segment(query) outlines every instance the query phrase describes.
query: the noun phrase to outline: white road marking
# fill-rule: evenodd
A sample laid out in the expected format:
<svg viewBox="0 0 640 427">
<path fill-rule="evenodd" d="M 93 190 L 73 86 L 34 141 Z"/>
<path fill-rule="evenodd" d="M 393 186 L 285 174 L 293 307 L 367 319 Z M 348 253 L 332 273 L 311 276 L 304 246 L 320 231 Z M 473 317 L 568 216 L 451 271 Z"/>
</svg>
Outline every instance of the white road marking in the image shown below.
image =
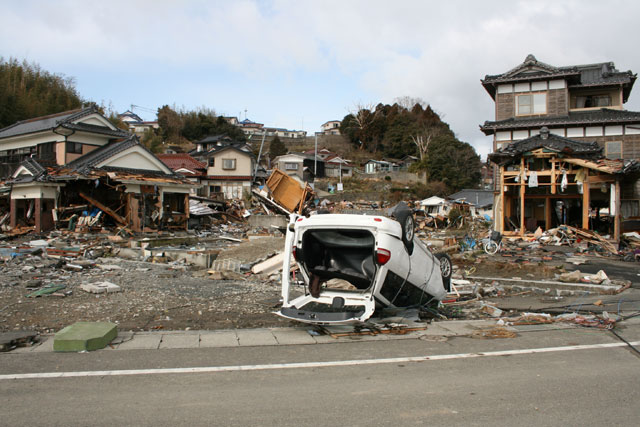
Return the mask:
<svg viewBox="0 0 640 427">
<path fill-rule="evenodd" d="M 537 348 L 471 353 L 465 353 L 408 357 L 376 359 L 350 360 L 315 362 L 288 363 L 248 365 L 177 368 L 151 369 L 119 370 L 35 373 L 19 374 L 8 374 L 0 375 L 0 380 L 33 379 L 108 376 L 146 375 L 157 374 L 208 373 L 265 370 L 294 369 L 349 366 L 417 362 L 503 356 L 585 350 L 626 347 L 627 343 L 610 343 Z M 640 345 L 640 341 L 629 342 L 629 345 L 635 346 Z"/>
</svg>

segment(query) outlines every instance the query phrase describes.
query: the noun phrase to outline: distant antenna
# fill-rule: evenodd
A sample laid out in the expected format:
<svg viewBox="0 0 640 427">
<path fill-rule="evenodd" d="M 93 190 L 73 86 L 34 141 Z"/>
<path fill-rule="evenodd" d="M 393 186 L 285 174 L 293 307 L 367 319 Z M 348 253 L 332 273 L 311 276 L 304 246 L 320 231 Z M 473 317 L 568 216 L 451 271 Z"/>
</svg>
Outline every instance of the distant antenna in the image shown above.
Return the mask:
<svg viewBox="0 0 640 427">
<path fill-rule="evenodd" d="M 248 111 L 245 107 L 244 113 L 245 111 L 245 121 L 247 118 L 247 111 Z"/>
</svg>

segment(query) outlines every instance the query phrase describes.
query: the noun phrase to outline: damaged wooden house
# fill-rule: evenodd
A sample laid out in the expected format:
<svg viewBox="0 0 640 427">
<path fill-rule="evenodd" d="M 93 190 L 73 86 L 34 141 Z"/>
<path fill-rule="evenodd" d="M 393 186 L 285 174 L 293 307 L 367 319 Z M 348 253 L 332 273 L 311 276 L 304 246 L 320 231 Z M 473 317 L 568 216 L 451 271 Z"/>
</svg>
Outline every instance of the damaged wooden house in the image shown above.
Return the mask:
<svg viewBox="0 0 640 427">
<path fill-rule="evenodd" d="M 481 131 L 493 137 L 493 152 L 488 158 L 494 162 L 494 225 L 496 230 L 519 235 L 564 224 L 609 234 L 619 241 L 621 232 L 636 229 L 640 218 L 640 182 L 637 178 L 637 162 L 640 158 L 640 112 L 627 111 L 624 107 L 630 96 L 637 75 L 629 71 L 619 71 L 612 62 L 562 66 L 555 66 L 539 61 L 531 54 L 523 62 L 505 73 L 485 76 L 481 84 L 495 102 L 495 119 L 480 126 Z"/>
<path fill-rule="evenodd" d="M 488 156 L 499 167 L 498 176 L 499 188 L 497 200 L 495 228 L 507 235 L 520 235 L 540 229 L 547 230 L 563 224 L 611 235 L 615 240 L 619 241 L 623 226 L 623 212 L 629 213 L 634 203 L 629 203 L 623 208 L 623 198 L 629 198 L 633 193 L 640 169 L 640 165 L 636 160 L 608 159 L 603 156 L 603 148 L 596 142 L 580 142 L 551 134 L 547 128 L 542 128 L 538 135 L 512 143 Z"/>
<path fill-rule="evenodd" d="M 186 229 L 189 215 L 189 193 L 196 186 L 184 177 L 176 174 L 138 141 L 137 137 L 115 127 L 93 107 L 19 122 L 0 131 L 0 156 L 4 157 L 5 179 L 3 186 L 7 199 L 11 229 L 41 232 L 57 228 L 77 229 L 77 227 L 89 229 L 98 225 L 112 226 L 136 232 L 166 229 Z"/>
</svg>

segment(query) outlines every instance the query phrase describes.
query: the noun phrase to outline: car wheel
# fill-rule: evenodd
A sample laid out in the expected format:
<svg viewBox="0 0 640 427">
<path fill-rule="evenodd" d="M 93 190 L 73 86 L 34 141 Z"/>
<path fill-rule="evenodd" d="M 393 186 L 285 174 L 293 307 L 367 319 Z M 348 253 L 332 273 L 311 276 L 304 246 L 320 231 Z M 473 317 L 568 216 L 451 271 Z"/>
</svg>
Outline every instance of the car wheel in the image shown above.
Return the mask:
<svg viewBox="0 0 640 427">
<path fill-rule="evenodd" d="M 443 284 L 446 290 L 449 291 L 451 290 L 451 279 L 453 268 L 452 262 L 450 256 L 445 253 L 434 254 L 439 261 L 440 263 L 440 269 L 443 281 Z"/>
<path fill-rule="evenodd" d="M 414 242 L 413 242 L 415 231 L 415 224 L 413 216 L 409 210 L 403 211 L 397 214 L 397 221 L 401 224 L 402 232 L 402 240 L 409 254 L 411 255 L 413 251 Z"/>
</svg>

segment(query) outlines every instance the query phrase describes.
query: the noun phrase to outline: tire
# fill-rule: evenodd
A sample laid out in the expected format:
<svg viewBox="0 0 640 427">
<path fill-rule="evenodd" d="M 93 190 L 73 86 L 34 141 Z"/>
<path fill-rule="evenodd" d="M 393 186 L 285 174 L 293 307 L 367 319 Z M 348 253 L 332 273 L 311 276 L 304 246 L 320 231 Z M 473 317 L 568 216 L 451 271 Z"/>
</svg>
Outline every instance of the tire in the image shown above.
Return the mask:
<svg viewBox="0 0 640 427">
<path fill-rule="evenodd" d="M 397 213 L 396 220 L 401 224 L 402 232 L 402 241 L 410 256 L 412 254 L 414 246 L 415 224 L 413 216 L 410 210 L 403 211 Z"/>
<path fill-rule="evenodd" d="M 440 261 L 440 269 L 444 286 L 448 293 L 451 289 L 451 279 L 453 270 L 453 266 L 452 261 L 449 255 L 445 253 L 439 253 L 434 255 Z"/>
<path fill-rule="evenodd" d="M 484 251 L 488 254 L 493 255 L 498 252 L 499 246 L 495 241 L 491 240 L 484 244 Z"/>
</svg>

